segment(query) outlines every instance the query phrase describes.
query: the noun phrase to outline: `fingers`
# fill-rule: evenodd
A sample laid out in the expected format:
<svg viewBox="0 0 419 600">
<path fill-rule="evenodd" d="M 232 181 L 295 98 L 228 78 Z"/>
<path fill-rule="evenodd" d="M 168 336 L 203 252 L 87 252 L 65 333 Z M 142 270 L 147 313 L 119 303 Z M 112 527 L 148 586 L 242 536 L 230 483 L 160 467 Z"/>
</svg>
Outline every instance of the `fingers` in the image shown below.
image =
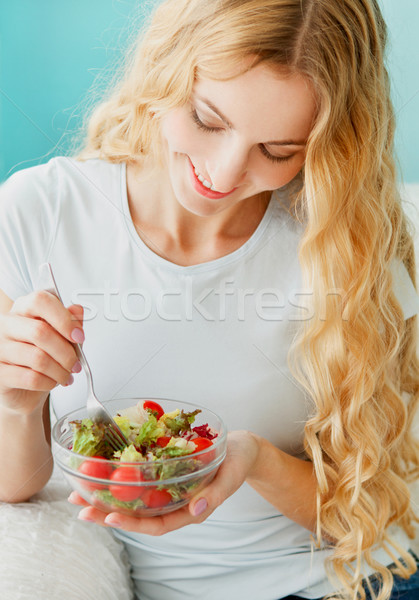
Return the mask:
<svg viewBox="0 0 419 600">
<path fill-rule="evenodd" d="M 1 380 L 0 392 L 4 393 L 3 388 L 6 390 L 19 390 L 33 392 L 49 392 L 57 386 L 57 382 L 54 380 L 30 369 L 25 367 L 4 364 L 0 363 L 0 382 Z"/>
<path fill-rule="evenodd" d="M 71 312 L 73 319 L 74 317 L 74 326 L 82 329 L 83 325 L 84 311 L 84 307 L 81 305 L 71 305 L 66 309 Z"/>
<path fill-rule="evenodd" d="M 256 440 L 248 431 L 233 431 L 228 434 L 228 446 L 227 455 L 220 467 L 215 477 L 211 483 L 191 500 L 189 507 L 191 515 L 198 517 L 201 521 L 205 519 L 219 506 L 229 497 L 238 490 L 245 481 L 253 466 L 258 454 L 259 448 Z"/>
<path fill-rule="evenodd" d="M 3 371 L 3 376 L 7 374 L 7 379 L 11 387 L 25 385 L 24 389 L 35 390 L 33 389 L 51 390 L 58 383 L 64 386 L 69 383 L 71 372 L 77 359 L 74 349 L 70 344 L 57 335 L 57 339 L 47 336 L 41 340 L 39 337 L 38 345 L 7 340 L 0 345 L 0 366 Z M 18 317 L 15 322 L 17 331 L 20 325 Z M 25 327 L 20 336 L 25 337 Z M 52 355 L 56 356 L 60 363 L 53 359 Z"/>
<path fill-rule="evenodd" d="M 99 525 L 103 526 L 120 528 L 128 531 L 155 536 L 159 536 L 193 523 L 199 523 L 201 519 L 194 518 L 190 513 L 187 506 L 186 506 L 166 515 L 150 517 L 132 517 L 116 512 L 107 513 L 89 504 L 76 492 L 72 492 L 67 500 L 73 504 L 83 507 L 78 516 L 79 520 L 94 522 Z"/>
<path fill-rule="evenodd" d="M 74 345 L 75 341 L 84 342 L 83 323 L 83 306 L 73 305 L 68 308 L 64 307 L 60 300 L 51 293 L 44 291 L 38 291 L 17 299 L 8 313 L 0 315 L 0 400 L 3 406 L 23 414 L 27 414 L 43 405 L 45 399 L 43 394 L 50 391 L 58 384 L 65 386 L 71 384 L 73 380 L 72 372 L 76 373 L 81 371 Z"/>
<path fill-rule="evenodd" d="M 150 517 L 132 517 L 116 512 L 106 513 L 88 504 L 79 514 L 78 518 L 81 520 L 91 521 L 103 526 L 114 527 L 128 531 L 137 533 L 141 533 L 154 536 L 159 536 L 193 523 L 199 522 L 191 516 L 186 506 L 166 515 Z"/>
<path fill-rule="evenodd" d="M 83 307 L 78 305 L 74 305 L 68 309 L 51 293 L 44 291 L 36 291 L 26 296 L 22 296 L 16 300 L 9 314 L 18 315 L 35 319 L 40 319 L 46 323 L 63 337 L 72 342 L 82 342 L 81 338 L 77 339 L 79 334 L 74 334 L 74 330 L 83 330 Z"/>
<path fill-rule="evenodd" d="M 84 339 L 83 326 L 83 306 L 73 305 L 66 309 L 54 295 L 44 291 L 39 291 L 17 299 L 8 315 L 0 316 L 0 332 L 1 336 L 0 353 L 0 369 L 9 379 L 2 379 L 10 389 L 15 385 L 22 389 L 44 391 L 49 391 L 58 384 L 66 385 L 72 382 L 71 373 L 81 371 L 73 344 L 75 340 L 81 343 Z M 10 365 L 21 369 L 9 368 Z"/>
<path fill-rule="evenodd" d="M 245 479 L 245 475 L 240 472 L 242 471 L 231 468 L 230 462 L 227 457 L 220 467 L 214 480 L 205 488 L 198 493 L 190 502 L 188 508 L 191 515 L 198 518 L 199 522 L 204 520 L 219 506 L 241 486 Z"/>
<path fill-rule="evenodd" d="M 72 491 L 68 497 L 68 501 L 73 504 L 83 506 L 90 506 L 90 504 L 81 497 L 76 491 Z"/>
</svg>

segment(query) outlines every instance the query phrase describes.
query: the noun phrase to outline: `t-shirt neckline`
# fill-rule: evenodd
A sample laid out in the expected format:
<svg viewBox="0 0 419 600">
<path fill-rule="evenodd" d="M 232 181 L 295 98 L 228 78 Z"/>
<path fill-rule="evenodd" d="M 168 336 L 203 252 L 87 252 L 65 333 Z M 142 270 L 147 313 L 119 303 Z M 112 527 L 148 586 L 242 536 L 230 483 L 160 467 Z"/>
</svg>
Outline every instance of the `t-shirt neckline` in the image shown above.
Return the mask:
<svg viewBox="0 0 419 600">
<path fill-rule="evenodd" d="M 275 192 L 273 192 L 266 210 L 260 222 L 254 232 L 244 244 L 232 252 L 216 259 L 207 262 L 186 266 L 176 264 L 158 255 L 141 239 L 133 222 L 129 206 L 128 199 L 126 173 L 126 163 L 121 163 L 120 181 L 121 185 L 121 206 L 126 227 L 132 240 L 141 253 L 162 267 L 172 270 L 184 273 L 194 271 L 207 271 L 219 268 L 240 259 L 251 250 L 252 250 L 262 237 L 273 215 L 275 206 Z"/>
</svg>

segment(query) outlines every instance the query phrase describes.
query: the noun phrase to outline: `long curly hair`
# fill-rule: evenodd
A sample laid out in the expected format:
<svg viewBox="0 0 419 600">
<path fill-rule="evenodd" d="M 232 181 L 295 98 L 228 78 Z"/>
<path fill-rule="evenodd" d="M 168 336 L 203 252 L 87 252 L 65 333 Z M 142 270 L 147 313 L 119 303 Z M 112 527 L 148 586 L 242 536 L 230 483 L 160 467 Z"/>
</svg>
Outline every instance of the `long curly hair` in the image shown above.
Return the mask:
<svg viewBox="0 0 419 600">
<path fill-rule="evenodd" d="M 399 526 L 413 539 L 416 517 L 412 509 L 408 483 L 417 478 L 419 469 L 419 445 L 412 435 L 412 422 L 419 396 L 419 366 L 416 354 L 416 316 L 406 320 L 393 292 L 391 265 L 401 260 L 415 283 L 415 266 L 413 242 L 398 192 L 393 143 L 395 123 L 385 62 L 386 27 L 376 0 L 167 0 L 157 8 L 149 25 L 129 56 L 124 76 L 90 117 L 87 138 L 78 158 L 100 157 L 113 162 L 131 161 L 161 165 L 158 118 L 189 100 L 196 75 L 221 80 L 243 71 L 244 57 L 254 57 L 253 65 L 261 63 L 309 78 L 319 99 L 316 121 L 308 141 L 302 187 L 295 198 L 294 215 L 305 224 L 299 255 L 305 287 L 312 290 L 312 319 L 303 322 L 288 356 L 291 368 L 312 399 L 313 412 L 305 427 L 306 451 L 314 466 L 317 479 L 317 541 L 333 539 L 333 552 L 326 566 L 342 598 L 365 598 L 361 583 L 366 562 L 381 578 L 380 600 L 389 599 L 393 573 L 373 558 L 373 550 L 384 548 L 401 576 L 407 577 L 417 570 L 411 555 L 398 545 L 389 532 L 390 525 Z"/>
</svg>

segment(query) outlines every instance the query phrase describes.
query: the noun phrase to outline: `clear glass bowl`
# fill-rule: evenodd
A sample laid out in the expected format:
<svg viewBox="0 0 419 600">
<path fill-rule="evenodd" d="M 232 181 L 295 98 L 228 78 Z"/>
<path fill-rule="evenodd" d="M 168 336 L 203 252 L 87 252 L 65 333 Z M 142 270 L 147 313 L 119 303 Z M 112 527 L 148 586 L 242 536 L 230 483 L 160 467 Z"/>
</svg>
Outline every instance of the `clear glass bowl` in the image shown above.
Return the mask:
<svg viewBox="0 0 419 600">
<path fill-rule="evenodd" d="M 206 424 L 218 433 L 211 446 L 199 452 L 175 458 L 162 458 L 152 462 L 122 463 L 118 461 L 83 456 L 71 450 L 73 434 L 69 422 L 75 420 L 79 420 L 89 417 L 85 407 L 65 415 L 55 423 L 52 433 L 54 459 L 61 469 L 72 488 L 76 491 L 89 503 L 106 512 L 116 511 L 132 516 L 144 517 L 166 514 L 183 506 L 213 479 L 226 454 L 227 431 L 221 418 L 211 411 L 203 407 L 175 400 L 152 398 L 123 398 L 103 402 L 113 416 L 119 411 L 135 405 L 141 400 L 153 400 L 161 405 L 165 412 L 171 412 L 178 408 L 188 413 L 198 408 L 202 411 L 196 417 L 193 427 Z M 120 470 L 117 477 L 113 474 L 116 469 Z M 175 470 L 176 477 L 168 475 Z M 91 476 L 92 471 L 96 476 Z"/>
</svg>

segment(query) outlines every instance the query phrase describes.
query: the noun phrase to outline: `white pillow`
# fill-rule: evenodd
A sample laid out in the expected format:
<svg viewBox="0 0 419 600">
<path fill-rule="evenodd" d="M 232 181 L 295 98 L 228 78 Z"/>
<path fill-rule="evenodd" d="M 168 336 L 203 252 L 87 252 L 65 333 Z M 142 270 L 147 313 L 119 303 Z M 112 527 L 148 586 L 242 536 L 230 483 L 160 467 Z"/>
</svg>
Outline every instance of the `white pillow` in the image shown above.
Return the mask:
<svg viewBox="0 0 419 600">
<path fill-rule="evenodd" d="M 45 488 L 28 502 L 19 504 L 0 503 L 0 598 L 7 600 L 133 600 L 134 596 L 130 577 L 128 560 L 122 543 L 113 536 L 110 530 L 91 523 L 78 521 L 76 516 L 80 508 L 72 505 L 66 499 L 71 491 L 61 472 L 56 467 L 52 478 Z"/>
</svg>

